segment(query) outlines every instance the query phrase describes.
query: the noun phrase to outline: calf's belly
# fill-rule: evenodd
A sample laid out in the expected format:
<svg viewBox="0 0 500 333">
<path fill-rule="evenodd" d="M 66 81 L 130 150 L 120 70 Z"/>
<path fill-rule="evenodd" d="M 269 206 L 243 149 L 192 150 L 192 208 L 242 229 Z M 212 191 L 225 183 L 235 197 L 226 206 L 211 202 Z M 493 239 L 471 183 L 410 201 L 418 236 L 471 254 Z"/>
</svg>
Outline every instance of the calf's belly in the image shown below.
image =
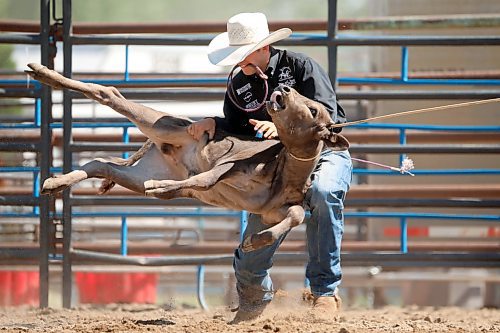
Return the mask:
<svg viewBox="0 0 500 333">
<path fill-rule="evenodd" d="M 237 210 L 245 210 L 252 213 L 262 214 L 267 211 L 267 204 L 269 201 L 269 192 L 260 190 L 240 188 L 236 188 L 222 183 L 218 183 L 210 189 L 206 191 L 201 191 L 196 193 L 196 197 L 203 202 L 216 206 Z"/>
</svg>

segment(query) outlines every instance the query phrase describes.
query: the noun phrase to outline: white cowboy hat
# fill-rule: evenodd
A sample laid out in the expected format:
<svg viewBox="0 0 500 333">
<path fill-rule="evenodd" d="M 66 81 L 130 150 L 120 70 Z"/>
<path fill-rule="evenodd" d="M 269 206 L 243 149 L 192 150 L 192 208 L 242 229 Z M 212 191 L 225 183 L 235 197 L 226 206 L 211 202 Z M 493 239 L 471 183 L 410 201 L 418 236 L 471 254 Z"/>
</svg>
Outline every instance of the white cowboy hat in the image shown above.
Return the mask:
<svg viewBox="0 0 500 333">
<path fill-rule="evenodd" d="M 240 13 L 230 18 L 227 23 L 227 32 L 217 35 L 210 43 L 208 47 L 208 57 L 211 63 L 215 65 L 224 66 L 235 65 L 243 60 L 251 53 L 265 46 L 288 37 L 292 33 L 291 29 L 285 28 L 280 29 L 272 33 L 269 33 L 268 23 L 265 15 L 261 13 Z"/>
</svg>

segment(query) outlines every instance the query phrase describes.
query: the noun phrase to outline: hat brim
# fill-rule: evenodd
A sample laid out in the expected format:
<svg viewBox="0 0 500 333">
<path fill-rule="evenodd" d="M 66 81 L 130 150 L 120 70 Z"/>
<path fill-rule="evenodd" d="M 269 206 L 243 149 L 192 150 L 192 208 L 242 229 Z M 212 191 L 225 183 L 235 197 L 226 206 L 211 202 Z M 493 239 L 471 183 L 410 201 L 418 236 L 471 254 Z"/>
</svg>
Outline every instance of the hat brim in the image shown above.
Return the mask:
<svg viewBox="0 0 500 333">
<path fill-rule="evenodd" d="M 286 28 L 282 28 L 270 34 L 259 42 L 250 44 L 233 46 L 229 46 L 229 38 L 227 32 L 217 35 L 210 43 L 208 47 L 208 57 L 210 62 L 215 65 L 222 66 L 233 66 L 244 60 L 251 53 L 265 46 L 286 38 L 292 34 L 291 29 Z"/>
</svg>

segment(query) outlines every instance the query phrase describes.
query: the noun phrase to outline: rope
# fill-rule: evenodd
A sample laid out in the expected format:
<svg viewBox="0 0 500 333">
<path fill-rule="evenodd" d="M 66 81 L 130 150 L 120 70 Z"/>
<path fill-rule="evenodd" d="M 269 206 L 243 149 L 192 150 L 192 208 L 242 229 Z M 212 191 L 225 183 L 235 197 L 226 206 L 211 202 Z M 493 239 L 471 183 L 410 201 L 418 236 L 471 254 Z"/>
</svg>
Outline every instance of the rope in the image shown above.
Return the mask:
<svg viewBox="0 0 500 333">
<path fill-rule="evenodd" d="M 265 89 L 263 100 L 254 108 L 247 109 L 239 105 L 235 98 L 237 98 L 233 87 L 232 82 L 233 72 L 240 66 L 235 65 L 231 71 L 228 76 L 226 88 L 227 94 L 229 98 L 233 104 L 235 106 L 239 109 L 246 112 L 253 112 L 259 110 L 265 103 L 267 98 L 268 92 L 268 84 L 267 80 L 268 78 L 266 74 L 257 66 L 253 64 L 248 64 L 248 66 L 253 66 L 256 70 L 256 75 L 261 78 L 264 82 L 264 91 Z"/>
<path fill-rule="evenodd" d="M 322 151 L 320 150 L 318 154 L 312 157 L 308 158 L 301 158 L 294 155 L 290 152 L 288 152 L 289 155 L 296 160 L 300 161 L 305 162 L 311 161 L 317 159 L 320 155 Z"/>
<path fill-rule="evenodd" d="M 402 174 L 408 174 L 412 176 L 416 176 L 414 174 L 409 171 L 409 170 L 413 169 L 413 161 L 407 158 L 406 160 L 411 162 L 411 164 L 407 162 L 407 167 L 405 167 L 405 163 L 403 163 L 403 166 L 398 168 L 383 164 L 358 158 L 351 157 L 351 160 L 373 165 L 385 168 L 390 169 L 390 170 L 399 172 Z"/>
<path fill-rule="evenodd" d="M 374 117 L 356 121 L 349 122 L 338 124 L 333 125 L 332 128 L 344 127 L 353 125 L 360 124 L 375 120 L 392 118 L 401 116 L 406 115 L 423 113 L 433 111 L 444 110 L 446 109 L 463 107 L 473 105 L 488 104 L 486 103 L 500 102 L 500 98 L 496 98 L 492 99 L 482 100 L 447 105 L 413 110 L 400 112 L 392 114 L 379 116 Z"/>
</svg>

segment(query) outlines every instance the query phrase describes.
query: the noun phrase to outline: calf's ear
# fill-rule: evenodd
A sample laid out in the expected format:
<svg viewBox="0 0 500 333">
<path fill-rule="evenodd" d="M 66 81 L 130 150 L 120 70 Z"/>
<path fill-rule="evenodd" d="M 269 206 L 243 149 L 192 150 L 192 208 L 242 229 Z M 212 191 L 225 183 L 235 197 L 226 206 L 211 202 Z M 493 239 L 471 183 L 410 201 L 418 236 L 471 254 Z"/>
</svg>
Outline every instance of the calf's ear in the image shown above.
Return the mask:
<svg viewBox="0 0 500 333">
<path fill-rule="evenodd" d="M 343 151 L 348 149 L 350 145 L 348 140 L 342 135 L 334 132 L 332 128 L 326 128 L 322 131 L 321 136 L 321 138 L 326 145 L 326 146 L 335 151 Z"/>
</svg>

